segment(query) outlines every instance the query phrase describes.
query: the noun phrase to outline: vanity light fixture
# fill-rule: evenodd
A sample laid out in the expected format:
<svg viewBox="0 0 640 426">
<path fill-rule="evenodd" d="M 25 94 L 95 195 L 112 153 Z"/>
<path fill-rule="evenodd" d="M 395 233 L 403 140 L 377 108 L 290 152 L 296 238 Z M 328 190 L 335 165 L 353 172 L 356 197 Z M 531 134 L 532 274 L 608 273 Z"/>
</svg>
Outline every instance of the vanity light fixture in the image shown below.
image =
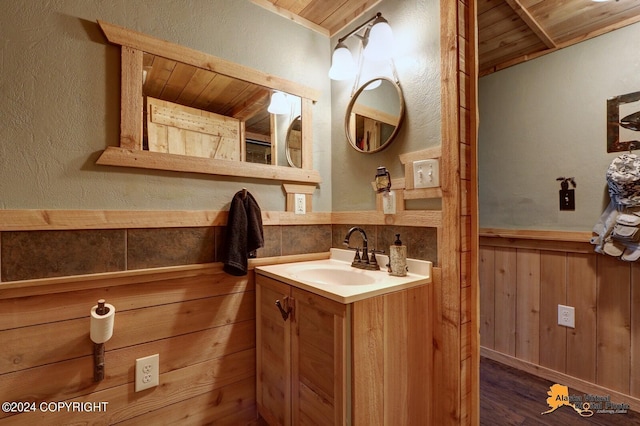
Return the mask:
<svg viewBox="0 0 640 426">
<path fill-rule="evenodd" d="M 393 35 L 392 30 L 386 19 L 378 12 L 369 30 L 365 34 L 368 38 L 368 42 L 365 47 L 363 53 L 366 58 L 377 61 L 388 60 L 391 58 L 393 50 Z"/>
<path fill-rule="evenodd" d="M 274 91 L 271 97 L 271 100 L 267 110 L 272 114 L 288 114 L 290 111 L 290 106 L 285 93 L 278 91 Z"/>
<path fill-rule="evenodd" d="M 345 80 L 356 77 L 356 87 L 365 69 L 369 75 L 380 76 L 388 74 L 386 63 L 390 63 L 392 75 L 395 79 L 395 68 L 391 58 L 393 51 L 393 34 L 390 26 L 380 12 L 376 15 L 343 37 L 339 39 L 332 56 L 332 65 L 329 71 L 329 77 L 333 80 Z M 344 43 L 350 36 L 356 36 L 360 41 L 361 48 L 358 55 L 359 60 L 357 65 L 351 52 Z M 363 34 L 357 34 L 363 30 Z"/>
<path fill-rule="evenodd" d="M 377 170 L 375 178 L 375 185 L 378 193 L 389 192 L 391 187 L 391 179 L 389 171 L 383 166 L 379 166 Z"/>
<path fill-rule="evenodd" d="M 329 72 L 330 79 L 335 80 L 347 80 L 355 77 L 358 69 L 351 53 L 345 44 L 340 41 L 334 50 L 332 57 L 332 65 Z"/>
</svg>

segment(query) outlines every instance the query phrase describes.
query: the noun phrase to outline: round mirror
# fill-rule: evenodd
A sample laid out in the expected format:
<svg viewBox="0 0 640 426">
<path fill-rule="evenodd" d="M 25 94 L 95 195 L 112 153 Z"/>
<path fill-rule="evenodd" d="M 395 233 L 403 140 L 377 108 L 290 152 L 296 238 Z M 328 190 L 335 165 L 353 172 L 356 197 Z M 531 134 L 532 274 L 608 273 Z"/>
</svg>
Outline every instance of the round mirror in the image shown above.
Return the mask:
<svg viewBox="0 0 640 426">
<path fill-rule="evenodd" d="M 387 147 L 397 135 L 404 116 L 405 105 L 401 88 L 397 83 L 387 78 L 381 77 L 369 81 L 362 86 L 358 90 L 352 97 L 347 109 L 345 120 L 345 129 L 347 137 L 352 147 L 360 152 L 367 153 L 377 152 Z"/>
<path fill-rule="evenodd" d="M 302 142 L 302 137 L 301 126 L 302 128 L 301 116 L 297 116 L 291 123 L 289 126 L 286 137 L 286 155 L 288 163 L 292 167 L 301 168 L 302 166 L 301 154 Z"/>
</svg>

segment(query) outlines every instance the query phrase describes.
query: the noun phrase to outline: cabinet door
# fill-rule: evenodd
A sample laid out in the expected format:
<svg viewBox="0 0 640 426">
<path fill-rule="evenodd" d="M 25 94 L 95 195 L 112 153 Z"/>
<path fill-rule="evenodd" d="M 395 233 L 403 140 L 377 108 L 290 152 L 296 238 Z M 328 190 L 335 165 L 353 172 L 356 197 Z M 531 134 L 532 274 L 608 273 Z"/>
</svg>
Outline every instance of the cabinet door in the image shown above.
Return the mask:
<svg viewBox="0 0 640 426">
<path fill-rule="evenodd" d="M 293 424 L 346 425 L 347 408 L 346 393 L 346 367 L 347 363 L 346 346 L 346 306 L 297 288 L 292 288 L 292 295 L 295 304 L 291 353 L 292 371 L 292 408 Z"/>
<path fill-rule="evenodd" d="M 290 299 L 290 286 L 263 276 L 256 275 L 256 312 L 257 326 L 256 330 L 257 380 L 256 396 L 259 414 L 271 425 L 291 425 L 291 316 L 285 321 L 276 305 L 276 300 L 280 300 L 285 306 Z"/>
</svg>

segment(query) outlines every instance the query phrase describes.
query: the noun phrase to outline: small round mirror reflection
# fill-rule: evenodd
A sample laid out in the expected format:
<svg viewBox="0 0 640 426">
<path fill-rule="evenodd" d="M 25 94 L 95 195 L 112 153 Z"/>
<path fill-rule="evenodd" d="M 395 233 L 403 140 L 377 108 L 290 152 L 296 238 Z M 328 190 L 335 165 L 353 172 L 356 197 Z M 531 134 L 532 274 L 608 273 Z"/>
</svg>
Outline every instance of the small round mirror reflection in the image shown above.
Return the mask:
<svg viewBox="0 0 640 426">
<path fill-rule="evenodd" d="M 367 153 L 377 152 L 387 147 L 397 135 L 403 119 L 405 106 L 402 90 L 398 84 L 390 79 L 381 77 L 371 80 L 360 87 L 353 96 L 347 108 L 345 119 L 345 129 L 347 137 L 352 147 L 360 152 Z"/>
<path fill-rule="evenodd" d="M 301 126 L 302 128 L 301 116 L 297 116 L 291 123 L 288 129 L 286 139 L 286 155 L 288 163 L 291 167 L 302 168 L 302 163 L 301 157 L 302 151 L 302 137 Z"/>
</svg>

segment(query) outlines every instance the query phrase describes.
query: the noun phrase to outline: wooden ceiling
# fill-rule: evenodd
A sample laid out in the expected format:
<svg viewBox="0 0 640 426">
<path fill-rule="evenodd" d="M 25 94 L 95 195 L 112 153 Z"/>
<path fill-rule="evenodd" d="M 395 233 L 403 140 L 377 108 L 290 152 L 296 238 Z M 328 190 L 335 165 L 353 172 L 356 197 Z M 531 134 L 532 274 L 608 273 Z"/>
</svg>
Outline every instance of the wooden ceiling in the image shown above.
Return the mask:
<svg viewBox="0 0 640 426">
<path fill-rule="evenodd" d="M 564 0 L 560 1 L 538 0 L 478 0 L 479 54 L 479 69 L 481 76 L 540 56 L 640 21 L 640 0 L 625 0 L 598 2 L 587 0 Z"/>
<path fill-rule="evenodd" d="M 147 96 L 214 113 L 235 118 L 245 122 L 245 129 L 249 138 L 267 141 L 270 135 L 270 114 L 266 111 L 270 100 L 271 90 L 261 86 L 190 65 L 150 54 L 146 53 L 143 56 L 143 69 L 145 73 L 143 85 L 143 94 Z"/>
<path fill-rule="evenodd" d="M 596 2 L 589 0 L 477 0 L 479 57 L 479 75 L 485 75 L 557 50 L 622 27 L 640 21 L 640 0 L 615 0 Z M 329 36 L 334 35 L 353 21 L 364 19 L 380 1 L 368 0 L 251 0 L 255 3 Z"/>
</svg>

